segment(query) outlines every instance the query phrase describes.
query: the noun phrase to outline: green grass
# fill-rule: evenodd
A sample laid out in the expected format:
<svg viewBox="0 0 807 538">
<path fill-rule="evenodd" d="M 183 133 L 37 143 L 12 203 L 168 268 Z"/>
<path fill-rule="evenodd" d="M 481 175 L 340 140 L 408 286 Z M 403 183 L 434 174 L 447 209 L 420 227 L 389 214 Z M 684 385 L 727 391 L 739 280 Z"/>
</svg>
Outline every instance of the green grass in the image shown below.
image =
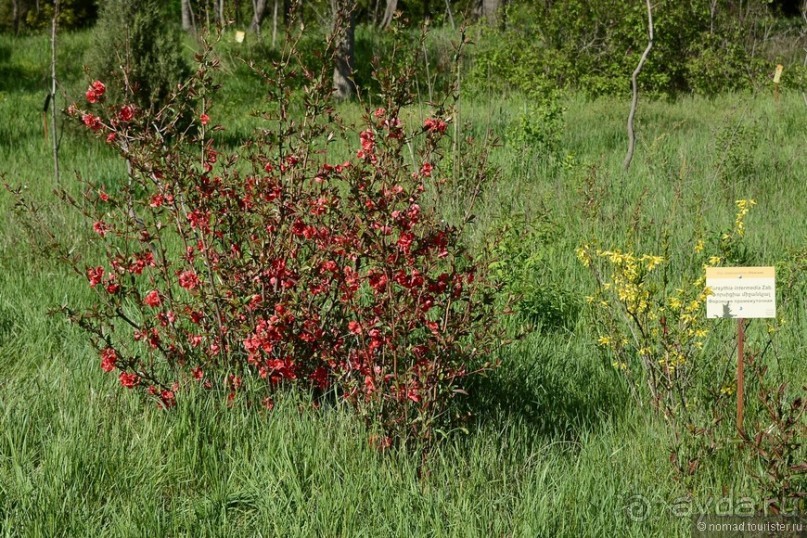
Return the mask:
<svg viewBox="0 0 807 538">
<path fill-rule="evenodd" d="M 502 352 L 503 367 L 477 383 L 472 402 L 477 415 L 468 435 L 456 433 L 440 445 L 423 468 L 417 454 L 380 454 L 367 443 L 367 434 L 346 409 L 313 410 L 303 396 L 283 396 L 272 413 L 249 411 L 194 394 L 183 395 L 176 411 L 163 412 L 123 391 L 98 368 L 97 359 L 80 330 L 48 311 L 62 304 L 87 305 L 92 300 L 84 282 L 52 260 L 34 258 L 12 213 L 12 196 L 0 190 L 0 536 L 689 536 L 691 520 L 673 515 L 669 504 L 687 494 L 703 504 L 724 496 L 761 498 L 747 471 L 731 458 L 709 462 L 689 484 L 677 483 L 668 460 L 671 432 L 659 418 L 630 400 L 625 387 L 596 346 L 596 335 L 584 315 L 565 329 L 538 331 Z M 491 157 L 501 176 L 487 191 L 470 240 L 479 247 L 498 223 L 510 219 L 547 224 L 553 231 L 549 238 L 527 246 L 543 253 L 549 280 L 570 296 L 580 298 L 592 288 L 590 276 L 575 260 L 574 249 L 585 241 L 657 252 L 664 231 L 669 232 L 673 261 L 679 268 L 696 233 L 731 227 L 737 198 L 755 198 L 759 204 L 747 219 L 750 263 L 776 266 L 807 247 L 806 110 L 800 95 L 785 94 L 777 106 L 769 95 L 737 95 L 708 100 L 683 98 L 675 102 L 641 102 L 638 118 L 639 143 L 632 171 L 623 173 L 625 101 L 565 97 L 566 124 L 557 156 L 540 155 L 510 141 L 526 104 L 516 97 L 491 96 L 460 104 L 469 132 L 482 135 L 489 126 L 502 141 Z M 42 132 L 41 106 L 47 86 L 47 47 L 45 38 L 0 39 L 0 171 L 10 183 L 27 185 L 34 200 L 48 201 L 53 184 L 49 145 Z M 781 311 L 787 322 L 769 354 L 777 374 L 796 386 L 807 383 L 805 277 L 800 274 Z M 61 152 L 64 183 L 71 184 L 74 173 L 113 182 L 125 173 L 122 163 L 72 129 L 65 129 Z M 249 132 L 261 90 L 242 68 L 228 63 L 220 110 L 235 138 Z M 88 43 L 87 33 L 63 37 L 63 78 L 66 91 L 78 96 L 86 81 L 76 60 Z M 47 224 L 81 243 L 81 219 L 67 210 L 56 209 L 47 215 Z M 648 518 L 631 519 L 625 509 L 637 494 L 651 504 Z M 732 348 L 714 345 L 702 360 L 731 361 Z M 764 341 L 764 322 L 753 322 L 748 330 L 751 349 Z M 733 329 L 716 320 L 715 343 Z M 356 106 L 347 106 L 344 114 L 357 118 Z"/>
</svg>

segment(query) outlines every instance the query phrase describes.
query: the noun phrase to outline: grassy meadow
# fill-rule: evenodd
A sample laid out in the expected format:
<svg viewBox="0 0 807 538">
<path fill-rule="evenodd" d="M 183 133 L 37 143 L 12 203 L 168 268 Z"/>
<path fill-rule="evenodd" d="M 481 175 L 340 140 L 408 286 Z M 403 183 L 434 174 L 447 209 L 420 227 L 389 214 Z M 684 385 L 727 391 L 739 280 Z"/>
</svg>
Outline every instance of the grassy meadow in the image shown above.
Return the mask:
<svg viewBox="0 0 807 538">
<path fill-rule="evenodd" d="M 757 203 L 746 220 L 749 265 L 786 265 L 807 251 L 807 109 L 800 94 L 785 93 L 777 104 L 768 91 L 709 99 L 682 96 L 675 101 L 639 101 L 637 154 L 629 174 L 622 171 L 628 98 L 588 100 L 578 94 L 561 97 L 565 113 L 555 149 L 540 151 L 514 135 L 529 104 L 517 96 L 482 95 L 461 100 L 461 115 L 467 134 L 483 135 L 489 129 L 500 139 L 491 160 L 501 173 L 487 190 L 468 240 L 478 249 L 504 224 L 523 226 L 522 247 L 539 254 L 540 285 L 580 307 L 561 324 L 535 327 L 525 338 L 501 351 L 502 367 L 476 383 L 471 398 L 475 415 L 467 434 L 456 432 L 440 444 L 422 469 L 417 453 L 382 454 L 368 444 L 365 428 L 345 408 L 313 409 L 303 396 L 287 395 L 272 412 L 254 412 L 193 395 L 170 413 L 145 404 L 100 370 L 97 355 L 80 330 L 52 311 L 62 304 L 87 305 L 93 298 L 85 282 L 52 259 L 35 257 L 13 210 L 13 196 L 0 188 L 0 536 L 570 536 L 689 536 L 692 522 L 669 508 L 677 499 L 713 512 L 715 499 L 747 497 L 762 502 L 754 478 L 730 456 L 705 463 L 692 480 L 678 481 L 669 460 L 670 429 L 658 415 L 638 405 L 600 347 L 583 298 L 594 289 L 591 273 L 576 260 L 575 249 L 585 243 L 657 254 L 666 241 L 673 268 L 681 266 L 703 231 L 731 229 L 738 199 L 753 198 Z M 29 197 L 48 204 L 54 184 L 50 146 L 43 133 L 42 105 L 48 86 L 49 45 L 45 37 L 2 38 L 0 42 L 0 171 L 6 183 L 27 186 Z M 785 322 L 766 356 L 772 374 L 796 387 L 807 384 L 807 277 L 797 272 L 795 283 L 778 297 Z M 255 127 L 250 112 L 261 107 L 261 87 L 226 50 L 217 117 L 234 141 Z M 76 173 L 112 184 L 124 177 L 125 167 L 108 150 L 71 126 L 64 128 L 61 143 L 62 182 L 70 186 Z M 88 79 L 80 67 L 89 34 L 64 35 L 60 51 L 61 78 L 66 92 L 79 97 Z M 735 358 L 730 321 L 717 320 L 702 360 L 724 362 L 730 371 Z M 77 214 L 55 206 L 46 213 L 46 225 L 70 238 L 79 250 L 89 231 Z M 767 340 L 764 319 L 749 324 L 747 347 L 758 350 Z M 359 106 L 347 104 L 340 110 L 347 119 L 359 119 Z M 427 105 L 414 105 L 409 113 L 423 118 Z"/>
</svg>

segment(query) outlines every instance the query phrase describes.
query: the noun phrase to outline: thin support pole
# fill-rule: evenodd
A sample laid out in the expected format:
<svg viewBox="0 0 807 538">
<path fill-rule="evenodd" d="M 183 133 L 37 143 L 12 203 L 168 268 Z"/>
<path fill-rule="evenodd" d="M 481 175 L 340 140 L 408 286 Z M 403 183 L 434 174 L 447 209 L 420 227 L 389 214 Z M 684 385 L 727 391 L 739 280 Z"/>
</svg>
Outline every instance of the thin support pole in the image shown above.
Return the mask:
<svg viewBox="0 0 807 538">
<path fill-rule="evenodd" d="M 743 423 L 744 409 L 744 330 L 745 320 L 739 317 L 738 322 L 737 339 L 738 337 L 737 347 L 738 351 L 737 368 L 737 428 L 741 435 L 744 431 Z"/>
</svg>

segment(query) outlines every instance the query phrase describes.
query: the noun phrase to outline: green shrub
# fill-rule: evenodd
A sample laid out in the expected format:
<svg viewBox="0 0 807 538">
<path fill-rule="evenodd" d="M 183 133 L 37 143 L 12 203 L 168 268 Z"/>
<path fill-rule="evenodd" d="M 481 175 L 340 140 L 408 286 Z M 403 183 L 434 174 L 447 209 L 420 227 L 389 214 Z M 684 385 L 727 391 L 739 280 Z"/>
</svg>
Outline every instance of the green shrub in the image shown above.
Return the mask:
<svg viewBox="0 0 807 538">
<path fill-rule="evenodd" d="M 15 24 L 13 2 L 9 0 L 0 0 L 0 31 L 21 31 L 40 30 L 50 27 L 53 11 L 52 2 L 33 2 L 22 0 L 17 0 L 17 20 Z M 95 0 L 60 0 L 59 29 L 76 29 L 90 26 L 95 22 L 97 15 L 97 6 Z"/>
<path fill-rule="evenodd" d="M 189 75 L 189 69 L 183 58 L 178 25 L 170 24 L 162 11 L 161 3 L 156 0 L 105 0 L 102 4 L 94 45 L 88 54 L 87 62 L 92 77 L 107 80 L 124 80 L 123 84 L 111 84 L 110 88 L 121 86 L 129 94 L 127 100 L 132 99 L 140 108 L 150 108 L 166 101 L 178 81 Z"/>
<path fill-rule="evenodd" d="M 519 323 L 545 331 L 572 329 L 577 319 L 581 305 L 580 297 L 564 287 L 562 278 L 558 278 L 557 271 L 550 262 L 553 245 L 559 234 L 556 225 L 543 216 L 533 225 L 525 225 L 511 218 L 505 219 L 500 225 L 495 240 L 490 247 L 494 261 L 489 267 L 492 278 L 500 288 L 502 300 L 507 304 L 514 304 Z"/>
</svg>

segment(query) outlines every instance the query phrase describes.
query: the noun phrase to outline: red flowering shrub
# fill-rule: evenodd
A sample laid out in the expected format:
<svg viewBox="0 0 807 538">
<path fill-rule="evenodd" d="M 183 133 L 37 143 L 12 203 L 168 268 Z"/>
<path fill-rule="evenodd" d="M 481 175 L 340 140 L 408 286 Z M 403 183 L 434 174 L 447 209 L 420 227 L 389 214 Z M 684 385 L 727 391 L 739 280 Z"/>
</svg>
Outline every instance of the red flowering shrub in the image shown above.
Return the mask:
<svg viewBox="0 0 807 538">
<path fill-rule="evenodd" d="M 87 112 L 74 105 L 70 110 L 100 141 L 113 145 L 128 162 L 131 175 L 114 194 L 92 187 L 76 205 L 88 216 L 88 226 L 105 253 L 106 263 L 77 267 L 98 294 L 98 306 L 90 311 L 70 315 L 94 335 L 104 372 L 116 371 L 121 386 L 141 390 L 163 407 L 173 407 L 189 383 L 226 390 L 229 400 L 273 406 L 273 393 L 279 385 L 298 385 L 345 400 L 384 432 L 381 443 L 433 439 L 434 428 L 453 419 L 451 402 L 468 376 L 483 369 L 494 339 L 488 283 L 462 245 L 460 228 L 442 222 L 436 212 L 442 142 L 449 119 L 442 113 L 408 127 L 399 115 L 408 98 L 405 76 L 384 78 L 385 106 L 366 113 L 363 128 L 345 128 L 329 105 L 330 81 L 326 72 L 317 79 L 309 74 L 302 111 L 293 119 L 288 100 L 286 63 L 265 77 L 281 107 L 278 115 L 268 118 L 270 127 L 233 154 L 217 148 L 215 115 L 211 108 L 213 59 L 203 54 L 197 74 L 179 90 L 171 105 L 151 116 L 129 104 L 102 110 L 104 85 L 95 81 L 87 92 Z M 187 102 L 197 105 L 195 127 L 178 129 Z M 331 149 L 340 137 L 353 147 L 350 154 Z M 472 176 L 485 179 L 483 168 Z"/>
</svg>

